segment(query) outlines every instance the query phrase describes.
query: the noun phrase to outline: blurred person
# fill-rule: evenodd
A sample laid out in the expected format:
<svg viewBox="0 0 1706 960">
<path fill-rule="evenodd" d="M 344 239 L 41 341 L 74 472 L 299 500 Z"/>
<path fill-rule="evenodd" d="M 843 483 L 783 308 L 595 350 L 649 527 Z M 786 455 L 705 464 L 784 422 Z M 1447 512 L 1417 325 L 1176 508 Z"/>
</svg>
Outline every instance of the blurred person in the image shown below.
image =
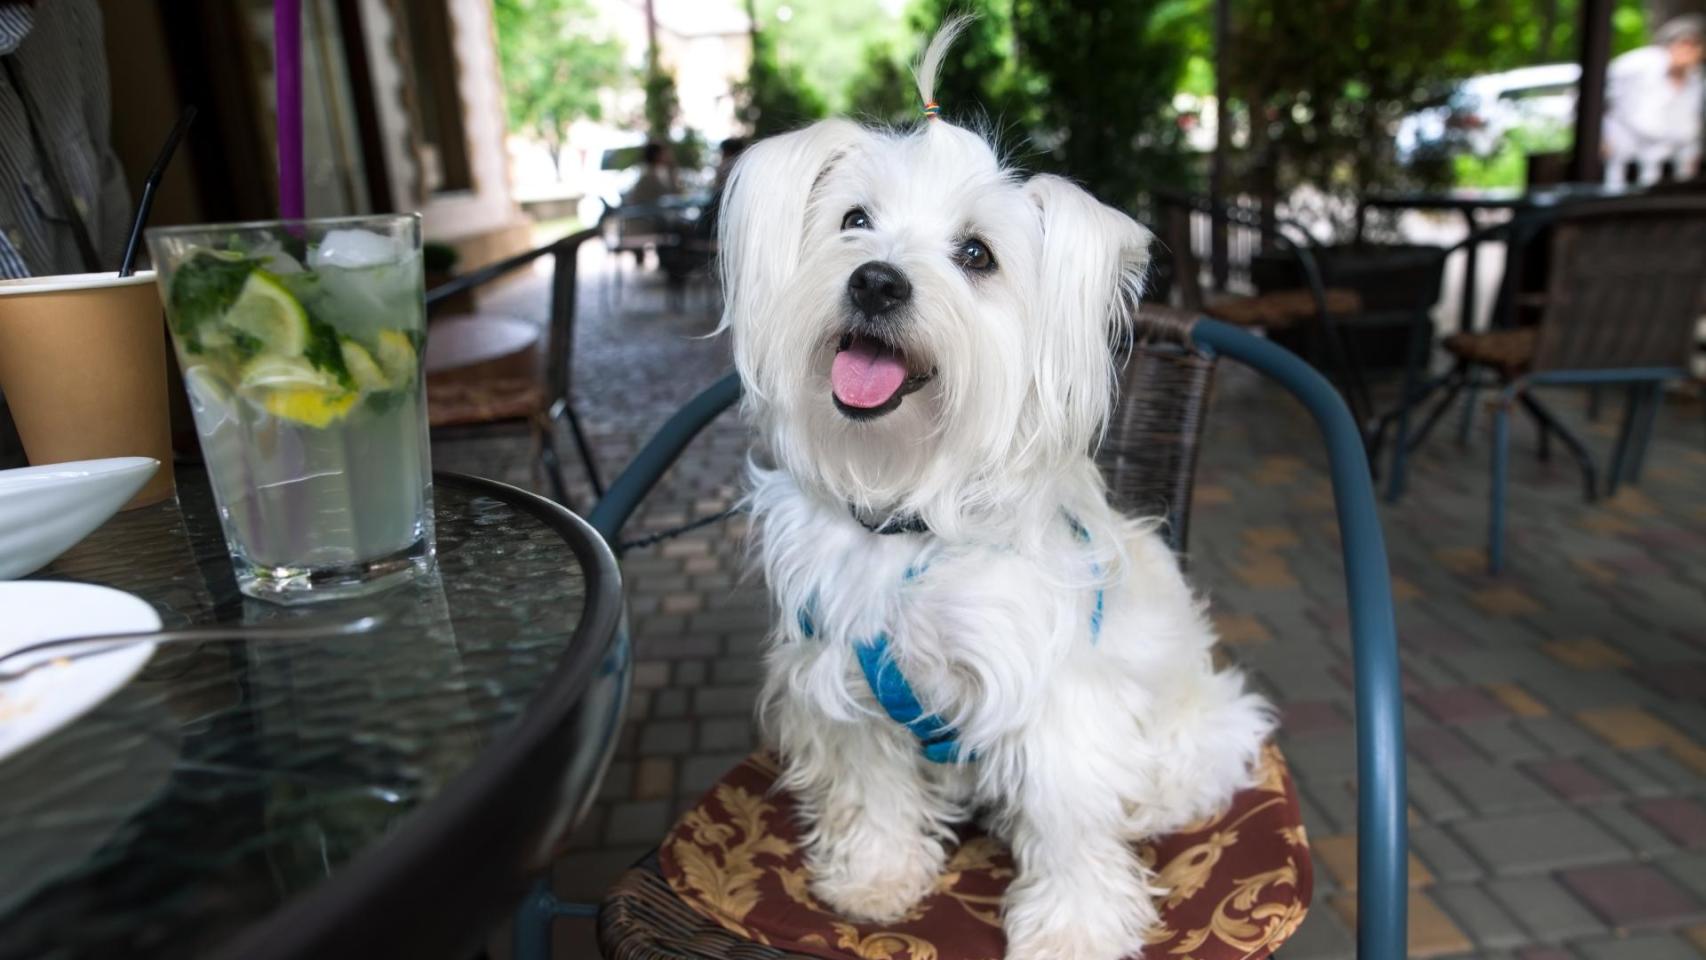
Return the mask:
<svg viewBox="0 0 1706 960">
<path fill-rule="evenodd" d="M 619 224 L 621 233 L 628 236 L 649 236 L 659 233 L 665 225 L 663 219 L 655 210 L 635 215 L 627 212 L 634 209 L 656 208 L 664 198 L 677 192 L 673 156 L 668 145 L 653 141 L 645 143 L 642 156 L 643 169 L 639 178 L 622 197 Z M 633 249 L 637 265 L 644 265 L 645 253 L 643 246 Z"/>
<path fill-rule="evenodd" d="M 748 139 L 743 137 L 730 137 L 723 141 L 719 149 L 719 160 L 714 174 L 713 195 L 721 194 L 736 161 L 749 145 Z"/>
<path fill-rule="evenodd" d="M 709 200 L 698 223 L 698 233 L 709 240 L 714 241 L 721 208 L 727 182 L 737 160 L 751 142 L 745 137 L 729 137 L 722 142 L 719 149 L 719 159 L 715 171 Z"/>
<path fill-rule="evenodd" d="M 640 177 L 622 198 L 622 206 L 654 206 L 665 197 L 677 192 L 677 188 L 672 153 L 668 145 L 649 141 L 643 149 L 643 168 Z"/>
<path fill-rule="evenodd" d="M 128 188 L 110 140 L 110 101 L 101 16 L 95 0 L 0 0 L 0 278 L 116 270 L 126 238 L 131 209 Z"/>
<path fill-rule="evenodd" d="M 1706 41 L 1706 17 L 1692 13 L 1671 19 L 1654 32 L 1654 44 L 1625 53 L 1611 61 L 1607 75 L 1603 141 L 1607 186 L 1628 184 L 1630 167 L 1636 168 L 1633 184 L 1644 185 L 1660 181 L 1667 163 L 1674 179 L 1688 179 L 1698 174 L 1702 147 L 1702 113 L 1706 106 L 1706 81 L 1702 74 L 1703 45 Z"/>
<path fill-rule="evenodd" d="M 126 238 L 130 211 L 128 190 L 110 140 L 110 96 L 101 17 L 95 0 L 0 0 L 0 279 L 117 269 Z M 24 464 L 24 455 L 4 400 L 0 396 L 0 469 Z"/>
</svg>

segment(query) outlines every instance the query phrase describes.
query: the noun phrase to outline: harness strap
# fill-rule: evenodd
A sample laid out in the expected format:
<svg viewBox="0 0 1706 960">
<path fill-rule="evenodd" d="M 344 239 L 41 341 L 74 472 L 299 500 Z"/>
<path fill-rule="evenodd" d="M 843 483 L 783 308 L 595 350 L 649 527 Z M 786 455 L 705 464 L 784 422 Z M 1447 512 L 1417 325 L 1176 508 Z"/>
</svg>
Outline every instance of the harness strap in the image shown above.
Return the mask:
<svg viewBox="0 0 1706 960">
<path fill-rule="evenodd" d="M 867 684 L 878 704 L 891 719 L 915 735 L 925 758 L 934 763 L 953 763 L 961 759 L 957 732 L 938 715 L 925 709 L 891 655 L 889 634 L 885 631 L 853 646 Z M 815 594 L 797 613 L 797 621 L 803 636 L 809 640 L 816 636 L 816 599 Z M 1104 590 L 1098 587 L 1090 620 L 1092 646 L 1098 642 L 1104 611 Z M 1068 513 L 1067 518 L 1076 539 L 1086 544 L 1090 541 L 1088 530 Z M 907 568 L 903 577 L 904 582 L 911 582 L 928 570 L 927 565 Z M 1100 578 L 1102 572 L 1101 563 L 1092 563 L 1092 572 Z"/>
</svg>

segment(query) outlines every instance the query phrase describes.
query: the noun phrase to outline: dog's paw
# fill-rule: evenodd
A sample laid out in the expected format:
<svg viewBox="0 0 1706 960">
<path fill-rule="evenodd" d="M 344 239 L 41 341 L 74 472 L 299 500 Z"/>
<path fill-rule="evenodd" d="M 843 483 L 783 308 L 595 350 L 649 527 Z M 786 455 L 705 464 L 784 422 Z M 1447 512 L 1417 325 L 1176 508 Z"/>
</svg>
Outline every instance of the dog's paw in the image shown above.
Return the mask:
<svg viewBox="0 0 1706 960">
<path fill-rule="evenodd" d="M 937 877 L 935 868 L 899 868 L 864 872 L 856 877 L 843 870 L 814 877 L 811 885 L 813 894 L 820 900 L 846 918 L 864 922 L 891 923 L 901 920 L 935 887 Z"/>
<path fill-rule="evenodd" d="M 1125 899 L 1082 892 L 1075 896 L 1064 896 L 1021 883 L 1016 898 L 1011 890 L 1003 921 L 1008 943 L 1006 960 L 1120 960 L 1141 955 L 1145 946 L 1159 931 L 1159 912 L 1152 898 L 1140 894 Z"/>
</svg>

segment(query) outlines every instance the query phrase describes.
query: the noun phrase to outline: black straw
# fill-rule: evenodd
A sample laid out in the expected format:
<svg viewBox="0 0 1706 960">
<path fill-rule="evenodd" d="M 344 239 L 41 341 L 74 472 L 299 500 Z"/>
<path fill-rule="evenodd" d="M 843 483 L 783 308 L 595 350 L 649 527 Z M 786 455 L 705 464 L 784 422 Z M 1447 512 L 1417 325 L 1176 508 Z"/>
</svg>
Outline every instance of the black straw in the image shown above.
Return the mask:
<svg viewBox="0 0 1706 960">
<path fill-rule="evenodd" d="M 172 129 L 143 185 L 141 197 L 131 227 L 128 240 L 118 274 L 119 278 L 133 275 L 135 260 L 140 248 L 144 229 L 150 213 L 154 195 L 179 143 L 197 114 L 196 106 L 186 105 Z"/>
</svg>

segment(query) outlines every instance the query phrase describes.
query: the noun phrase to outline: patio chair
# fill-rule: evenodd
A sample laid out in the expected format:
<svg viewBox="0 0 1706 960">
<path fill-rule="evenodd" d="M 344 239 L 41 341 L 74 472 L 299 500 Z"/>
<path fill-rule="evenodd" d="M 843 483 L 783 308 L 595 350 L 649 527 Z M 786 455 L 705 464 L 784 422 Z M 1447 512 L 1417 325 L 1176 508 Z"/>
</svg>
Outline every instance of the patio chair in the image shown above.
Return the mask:
<svg viewBox="0 0 1706 960">
<path fill-rule="evenodd" d="M 1637 479 L 1664 382 L 1688 378 L 1697 324 L 1706 309 L 1706 197 L 1681 195 L 1586 201 L 1532 213 L 1485 232 L 1479 239 L 1501 232 L 1508 235 L 1508 260 L 1491 330 L 1447 336 L 1442 346 L 1454 359 L 1452 370 L 1405 397 L 1400 413 L 1418 407 L 1440 388 L 1446 391 L 1411 438 L 1401 421 L 1395 441 L 1392 498 L 1402 489 L 1405 454 L 1421 443 L 1461 390 L 1472 389 L 1478 377 L 1490 374 L 1500 387 L 1493 404 L 1493 451 L 1487 555 L 1489 572 L 1499 573 L 1504 563 L 1504 510 L 1508 472 L 1509 414 L 1517 404 L 1539 424 L 1543 447 L 1548 436 L 1556 433 L 1581 464 L 1585 499 L 1593 501 L 1599 493 L 1595 464 L 1584 442 L 1531 393 L 1533 387 L 1560 385 L 1624 385 L 1629 389 L 1625 415 L 1607 474 L 1606 493 Z M 1523 263 L 1541 253 L 1549 259 L 1545 289 L 1537 295 L 1522 292 Z M 1533 325 L 1517 325 L 1519 310 L 1535 316 Z"/>
<path fill-rule="evenodd" d="M 1275 333 L 1300 331 L 1309 353 L 1324 359 L 1329 377 L 1338 384 L 1359 425 L 1370 423 L 1373 407 L 1362 371 L 1347 351 L 1344 329 L 1348 321 L 1362 311 L 1362 298 L 1353 290 L 1327 287 L 1314 251 L 1314 241 L 1303 227 L 1281 218 L 1264 218 L 1260 212 L 1240 205 L 1215 204 L 1203 197 L 1158 190 L 1155 195 L 1161 221 L 1161 237 L 1171 264 L 1171 280 L 1181 308 L 1242 327 Z M 1193 220 L 1221 219 L 1238 232 L 1254 234 L 1258 242 L 1292 257 L 1302 286 L 1261 293 L 1204 292 L 1203 265 L 1195 250 Z M 1248 285 L 1250 264 L 1244 263 L 1239 271 Z"/>
<path fill-rule="evenodd" d="M 1349 593 L 1354 652 L 1359 776 L 1359 955 L 1390 960 L 1403 956 L 1406 939 L 1406 835 L 1401 701 L 1387 561 L 1359 430 L 1340 397 L 1319 374 L 1285 349 L 1213 319 L 1173 324 L 1145 312 L 1145 334 L 1131 347 L 1121 405 L 1157 403 L 1157 392 L 1178 389 L 1178 378 L 1145 379 L 1144 372 L 1175 365 L 1184 353 L 1211 367 L 1215 357 L 1227 355 L 1277 380 L 1302 401 L 1324 433 L 1330 461 Z M 600 944 L 608 960 L 685 960 L 689 958 L 800 958 L 783 933 L 763 927 L 749 910 L 744 924 L 729 925 L 710 919 L 717 911 L 677 893 L 663 867 L 668 848 L 644 859 L 621 879 L 598 911 Z M 1247 941 L 1236 945 L 1211 935 L 1205 920 L 1192 956 L 1263 957 L 1301 921 L 1309 900 L 1310 862 L 1295 846 L 1268 844 L 1258 865 L 1213 851 L 1216 867 L 1205 880 L 1220 893 L 1211 900 L 1200 891 L 1184 902 L 1233 903 L 1240 880 L 1245 897 L 1238 922 Z M 638 504 L 695 435 L 739 397 L 739 382 L 730 374 L 673 416 L 624 471 L 592 513 L 591 522 L 611 543 Z M 960 864 L 978 888 L 960 891 L 970 912 L 934 946 L 942 959 L 1001 952 L 999 927 L 971 916 L 980 909 L 988 917 L 1004 883 L 990 866 L 973 855 Z M 816 957 L 859 954 L 834 942 L 873 944 L 886 956 L 923 957 L 907 944 L 927 945 L 846 925 L 837 934 L 830 918 L 814 915 L 804 930 L 797 919 L 784 921 Z M 541 882 L 516 916 L 514 951 L 519 960 L 539 960 L 549 954 L 549 923 L 557 916 L 588 916 L 591 908 L 556 903 Z M 1195 456 L 1162 449 L 1157 498 L 1181 515 Z M 1301 843 L 1300 818 L 1293 799 L 1275 804 L 1271 793 L 1288 791 L 1282 765 L 1272 751 L 1268 824 Z M 772 767 L 759 755 L 727 775 L 723 784 L 763 799 Z M 777 900 L 785 875 L 766 866 L 742 860 L 761 875 L 767 898 L 750 889 L 757 915 L 771 916 L 757 904 Z M 710 796 L 693 813 L 711 836 L 725 836 L 727 812 Z M 1206 847 L 1180 849 L 1207 837 L 1193 834 L 1162 841 L 1163 856 L 1210 857 Z M 778 854 L 787 844 L 785 818 L 772 818 L 764 847 Z M 1195 436 L 1188 424 L 1169 433 L 1153 432 L 1156 447 L 1167 447 L 1169 436 Z M 1190 377 L 1193 389 L 1206 393 L 1211 377 Z M 678 827 L 675 837 L 691 839 L 694 829 Z M 1243 911 L 1260 909 L 1253 922 Z M 1135 446 L 1120 456 L 1139 455 Z"/>
<path fill-rule="evenodd" d="M 603 485 L 586 434 L 573 407 L 571 387 L 577 297 L 576 262 L 581 243 L 598 236 L 598 230 L 586 230 L 465 274 L 426 293 L 428 306 L 478 288 L 530 265 L 548 254 L 554 261 L 544 357 L 526 358 L 527 372 L 489 368 L 458 376 L 432 375 L 427 376 L 428 417 L 435 439 L 495 428 L 525 426 L 533 436 L 539 461 L 554 499 L 567 506 L 569 498 L 556 440 L 558 423 L 566 421 L 596 497 L 603 496 Z M 479 330 L 459 331 L 472 342 L 478 342 Z"/>
</svg>

